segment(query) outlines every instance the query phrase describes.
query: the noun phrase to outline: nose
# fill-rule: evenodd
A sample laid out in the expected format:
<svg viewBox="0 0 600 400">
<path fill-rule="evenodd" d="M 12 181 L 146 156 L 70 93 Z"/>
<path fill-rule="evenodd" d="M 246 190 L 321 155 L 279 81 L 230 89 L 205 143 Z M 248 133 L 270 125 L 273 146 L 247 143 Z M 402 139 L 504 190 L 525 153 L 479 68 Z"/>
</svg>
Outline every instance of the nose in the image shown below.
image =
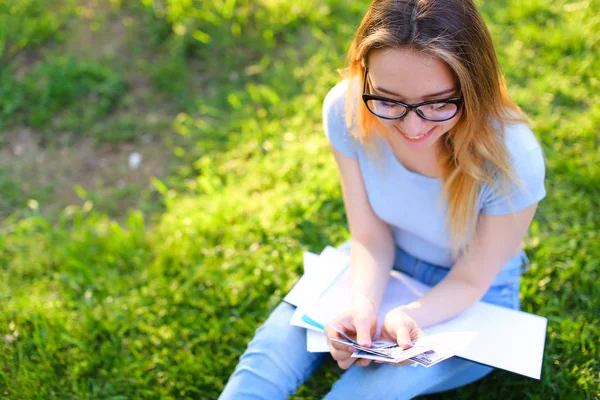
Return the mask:
<svg viewBox="0 0 600 400">
<path fill-rule="evenodd" d="M 418 116 L 415 110 L 410 110 L 407 114 L 401 121 L 401 128 L 404 133 L 410 136 L 417 136 L 424 132 L 424 124 L 427 122 Z"/>
</svg>

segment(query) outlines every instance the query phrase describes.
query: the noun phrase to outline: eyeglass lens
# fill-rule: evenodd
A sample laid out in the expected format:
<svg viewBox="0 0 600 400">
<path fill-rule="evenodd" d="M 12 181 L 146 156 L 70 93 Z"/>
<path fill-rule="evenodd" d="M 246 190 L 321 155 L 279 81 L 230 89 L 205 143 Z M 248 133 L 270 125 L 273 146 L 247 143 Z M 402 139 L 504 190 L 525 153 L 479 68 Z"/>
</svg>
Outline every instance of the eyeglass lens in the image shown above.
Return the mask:
<svg viewBox="0 0 600 400">
<path fill-rule="evenodd" d="M 442 120 L 451 118 L 458 112 L 458 106 L 454 103 L 449 103 L 442 102 L 423 105 L 417 108 L 420 115 L 431 120 Z M 381 117 L 393 119 L 402 117 L 407 112 L 407 108 L 399 104 L 381 100 L 376 100 L 372 99 L 367 101 L 367 105 L 372 112 Z"/>
</svg>

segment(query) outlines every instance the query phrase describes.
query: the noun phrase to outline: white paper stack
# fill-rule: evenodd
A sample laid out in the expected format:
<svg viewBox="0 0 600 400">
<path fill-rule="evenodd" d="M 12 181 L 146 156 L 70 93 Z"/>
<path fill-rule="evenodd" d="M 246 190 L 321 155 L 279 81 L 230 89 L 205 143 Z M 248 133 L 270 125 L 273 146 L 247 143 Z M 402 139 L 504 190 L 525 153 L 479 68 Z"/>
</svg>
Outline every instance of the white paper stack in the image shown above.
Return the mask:
<svg viewBox="0 0 600 400">
<path fill-rule="evenodd" d="M 455 318 L 425 329 L 428 334 L 441 334 L 445 344 L 452 349 L 457 356 L 470 360 L 540 380 L 547 322 L 546 318 L 481 302 L 479 302 Z M 329 352 L 329 345 L 322 328 L 342 311 L 350 301 L 349 243 L 337 249 L 327 246 L 320 255 L 304 252 L 304 274 L 283 300 L 297 307 L 290 324 L 307 329 L 307 350 L 311 352 Z M 387 312 L 398 306 L 410 303 L 429 291 L 430 287 L 402 273 L 392 270 L 390 282 L 387 288 L 378 313 L 378 320 L 380 325 Z"/>
</svg>

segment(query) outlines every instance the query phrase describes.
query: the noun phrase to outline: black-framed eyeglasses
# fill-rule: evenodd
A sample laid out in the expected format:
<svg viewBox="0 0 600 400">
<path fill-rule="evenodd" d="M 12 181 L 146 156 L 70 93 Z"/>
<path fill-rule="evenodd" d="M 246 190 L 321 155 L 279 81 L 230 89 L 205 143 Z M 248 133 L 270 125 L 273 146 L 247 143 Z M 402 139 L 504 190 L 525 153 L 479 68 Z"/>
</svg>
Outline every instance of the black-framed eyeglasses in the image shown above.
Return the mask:
<svg viewBox="0 0 600 400">
<path fill-rule="evenodd" d="M 442 99 L 427 101 L 415 104 L 410 104 L 380 96 L 366 93 L 368 68 L 365 68 L 362 99 L 369 111 L 376 116 L 383 119 L 392 120 L 396 120 L 404 118 L 410 110 L 414 110 L 418 116 L 425 120 L 433 122 L 441 122 L 449 120 L 456 116 L 459 112 L 463 104 L 463 97 Z"/>
</svg>

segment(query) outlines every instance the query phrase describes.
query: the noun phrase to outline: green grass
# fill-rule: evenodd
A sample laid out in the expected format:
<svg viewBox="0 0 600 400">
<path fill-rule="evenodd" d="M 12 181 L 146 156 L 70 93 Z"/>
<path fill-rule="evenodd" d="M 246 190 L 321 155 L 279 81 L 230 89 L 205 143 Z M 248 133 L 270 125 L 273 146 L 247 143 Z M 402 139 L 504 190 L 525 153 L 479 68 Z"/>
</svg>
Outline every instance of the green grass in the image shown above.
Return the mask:
<svg viewBox="0 0 600 400">
<path fill-rule="evenodd" d="M 117 56 L 95 59 L 85 52 L 61 58 L 69 37 L 59 29 L 13 31 L 12 43 L 26 43 L 12 52 L 32 51 L 41 54 L 39 63 L 17 78 L 18 59 L 3 68 L 1 113 L 4 127 L 35 126 L 39 136 L 72 131 L 101 142 L 136 141 L 147 131 L 166 134 L 165 151 L 172 151 L 178 161 L 167 177 L 152 182 L 152 188 L 132 187 L 144 193 L 145 203 L 116 219 L 96 208 L 101 199 L 92 194 L 50 219 L 29 196 L 46 202 L 49 196 L 43 186 L 23 195 L 21 183 L 11 180 L 10 165 L 0 170 L 1 205 L 14 212 L 0 224 L 0 333 L 5 340 L 0 355 L 0 397 L 34 399 L 216 398 L 253 333 L 302 273 L 302 252 L 345 241 L 348 235 L 336 170 L 320 125 L 320 105 L 329 88 L 336 83 L 348 43 L 369 2 L 291 1 L 236 1 L 198 2 L 193 6 L 148 7 L 132 2 L 112 2 L 108 16 L 99 22 L 77 7 L 41 12 L 52 24 L 70 29 L 96 21 L 103 27 L 120 18 L 130 18 L 132 36 L 124 45 L 130 58 L 125 65 Z M 478 1 L 489 24 L 512 96 L 528 113 L 547 156 L 547 197 L 541 204 L 525 247 L 533 265 L 522 281 L 523 309 L 548 317 L 549 324 L 541 382 L 500 371 L 466 388 L 445 394 L 443 398 L 599 398 L 600 389 L 599 341 L 600 337 L 600 200 L 600 78 L 600 7 L 597 2 Z M 297 398 L 321 398 L 340 372 L 330 363 L 298 390 Z M 160 106 L 173 121 L 169 127 L 136 117 Z M 141 97 L 132 90 L 137 78 L 149 84 Z M 125 187 L 112 195 L 120 199 L 133 191 Z M 42 92 L 43 100 L 28 95 Z"/>
<path fill-rule="evenodd" d="M 15 118 L 18 123 L 36 128 L 44 128 L 50 125 L 53 130 L 67 129 L 79 130 L 90 125 L 109 113 L 119 101 L 126 88 L 125 80 L 114 71 L 99 63 L 84 61 L 66 57 L 57 57 L 46 60 L 27 73 L 21 80 L 12 82 L 7 78 L 4 91 L 5 97 L 14 101 L 3 101 L 1 113 L 8 118 Z M 12 71 L 5 71 L 5 75 L 10 76 Z"/>
</svg>

